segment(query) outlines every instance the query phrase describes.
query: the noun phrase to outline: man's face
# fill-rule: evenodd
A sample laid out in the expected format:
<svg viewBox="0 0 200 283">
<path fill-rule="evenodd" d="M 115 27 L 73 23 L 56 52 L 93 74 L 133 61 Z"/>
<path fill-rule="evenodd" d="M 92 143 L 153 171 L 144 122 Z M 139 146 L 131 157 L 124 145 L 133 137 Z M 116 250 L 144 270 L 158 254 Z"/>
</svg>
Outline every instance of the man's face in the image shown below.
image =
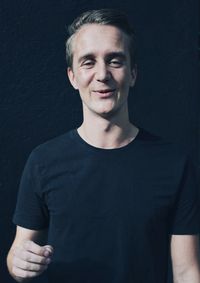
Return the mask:
<svg viewBox="0 0 200 283">
<path fill-rule="evenodd" d="M 89 24 L 83 26 L 77 33 L 74 38 L 72 43 L 73 59 L 73 67 L 68 69 L 68 75 L 71 83 L 75 89 L 79 90 L 83 105 L 84 113 L 91 112 L 95 113 L 99 115 L 106 116 L 116 112 L 120 108 L 127 103 L 129 88 L 134 85 L 136 77 L 136 69 L 131 70 L 131 64 L 128 41 L 128 36 L 118 28 L 108 25 Z"/>
</svg>

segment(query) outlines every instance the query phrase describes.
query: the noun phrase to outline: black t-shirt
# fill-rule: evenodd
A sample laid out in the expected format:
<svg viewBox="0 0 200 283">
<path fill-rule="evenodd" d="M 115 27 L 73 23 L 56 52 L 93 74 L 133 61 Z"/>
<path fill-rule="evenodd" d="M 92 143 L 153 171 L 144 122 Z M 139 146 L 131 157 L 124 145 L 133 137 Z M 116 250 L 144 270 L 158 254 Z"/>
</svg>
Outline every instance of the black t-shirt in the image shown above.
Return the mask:
<svg viewBox="0 0 200 283">
<path fill-rule="evenodd" d="M 53 259 L 47 271 L 50 282 L 89 283 L 167 283 L 170 236 L 174 234 L 197 234 L 199 230 L 199 222 L 197 192 L 193 168 L 189 159 L 177 146 L 162 140 L 141 129 L 135 139 L 124 147 L 113 149 L 107 149 L 97 148 L 85 142 L 79 135 L 76 129 L 45 143 L 37 147 L 31 154 L 26 165 L 22 176 L 16 209 L 13 220 L 15 224 L 33 230 L 48 228 L 48 243 L 54 247 Z"/>
</svg>

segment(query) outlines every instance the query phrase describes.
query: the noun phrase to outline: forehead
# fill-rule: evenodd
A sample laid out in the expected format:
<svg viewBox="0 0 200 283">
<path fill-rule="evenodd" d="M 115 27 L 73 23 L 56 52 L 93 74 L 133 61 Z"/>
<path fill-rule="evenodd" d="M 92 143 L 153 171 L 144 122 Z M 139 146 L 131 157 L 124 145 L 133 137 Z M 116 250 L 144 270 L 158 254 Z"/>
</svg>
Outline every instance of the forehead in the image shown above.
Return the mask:
<svg viewBox="0 0 200 283">
<path fill-rule="evenodd" d="M 108 52 L 119 51 L 128 52 L 128 37 L 123 31 L 116 27 L 108 25 L 92 24 L 86 24 L 76 33 L 73 40 L 72 47 L 73 56 L 80 56 L 85 53 L 104 53 Z"/>
</svg>

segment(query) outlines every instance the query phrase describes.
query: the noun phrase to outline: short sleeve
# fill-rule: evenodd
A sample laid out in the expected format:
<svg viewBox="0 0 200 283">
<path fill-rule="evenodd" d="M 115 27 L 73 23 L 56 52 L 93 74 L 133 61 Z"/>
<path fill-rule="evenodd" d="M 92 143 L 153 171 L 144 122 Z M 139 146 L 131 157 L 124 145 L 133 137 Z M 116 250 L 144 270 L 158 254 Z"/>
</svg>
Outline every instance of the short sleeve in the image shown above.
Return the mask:
<svg viewBox="0 0 200 283">
<path fill-rule="evenodd" d="M 38 164 L 35 152 L 34 150 L 29 157 L 26 164 L 21 178 L 18 195 L 17 200 L 16 208 L 14 213 L 13 220 L 14 224 L 28 229 L 37 230 L 46 228 L 48 225 L 48 210 L 41 192 L 42 191 L 41 184 L 42 183 L 41 176 L 42 167 Z"/>
<path fill-rule="evenodd" d="M 200 213 L 199 196 L 197 182 L 197 177 L 195 173 L 194 165 L 192 164 L 191 160 L 188 159 L 185 164 L 181 181 L 179 190 L 174 207 L 172 218 L 171 227 L 171 234 L 184 235 L 199 234 L 200 228 Z"/>
</svg>

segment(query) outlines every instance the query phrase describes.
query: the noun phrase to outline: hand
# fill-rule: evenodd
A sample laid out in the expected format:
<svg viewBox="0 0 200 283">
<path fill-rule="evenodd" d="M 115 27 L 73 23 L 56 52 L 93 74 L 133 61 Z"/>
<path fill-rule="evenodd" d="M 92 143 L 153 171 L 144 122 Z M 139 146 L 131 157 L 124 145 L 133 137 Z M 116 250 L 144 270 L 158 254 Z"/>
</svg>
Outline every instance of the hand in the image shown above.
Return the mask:
<svg viewBox="0 0 200 283">
<path fill-rule="evenodd" d="M 22 246 L 18 247 L 16 247 L 13 251 L 13 264 L 12 271 L 15 276 L 19 278 L 28 279 L 35 277 L 39 275 L 45 271 L 47 269 L 48 265 L 51 261 L 51 257 L 53 253 L 53 247 L 49 245 L 41 246 L 40 246 L 32 241 L 28 240 L 25 240 L 27 241 L 24 241 Z"/>
</svg>

